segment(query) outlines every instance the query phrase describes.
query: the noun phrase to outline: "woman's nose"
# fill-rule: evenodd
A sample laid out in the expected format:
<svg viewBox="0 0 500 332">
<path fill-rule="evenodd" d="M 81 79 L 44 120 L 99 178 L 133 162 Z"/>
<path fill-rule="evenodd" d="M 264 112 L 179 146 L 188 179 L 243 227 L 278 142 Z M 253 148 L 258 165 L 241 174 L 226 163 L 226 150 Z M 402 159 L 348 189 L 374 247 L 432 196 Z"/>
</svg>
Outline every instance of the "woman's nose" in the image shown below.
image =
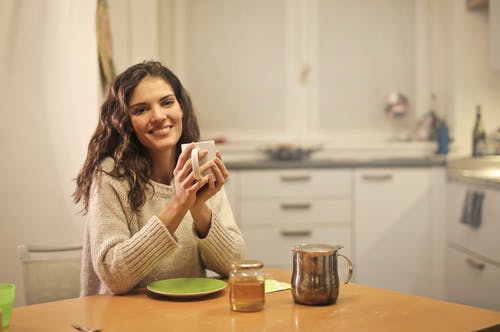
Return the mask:
<svg viewBox="0 0 500 332">
<path fill-rule="evenodd" d="M 162 121 L 166 118 L 165 112 L 166 111 L 161 108 L 163 107 L 158 106 L 154 106 L 151 111 L 151 121 L 155 122 Z"/>
</svg>

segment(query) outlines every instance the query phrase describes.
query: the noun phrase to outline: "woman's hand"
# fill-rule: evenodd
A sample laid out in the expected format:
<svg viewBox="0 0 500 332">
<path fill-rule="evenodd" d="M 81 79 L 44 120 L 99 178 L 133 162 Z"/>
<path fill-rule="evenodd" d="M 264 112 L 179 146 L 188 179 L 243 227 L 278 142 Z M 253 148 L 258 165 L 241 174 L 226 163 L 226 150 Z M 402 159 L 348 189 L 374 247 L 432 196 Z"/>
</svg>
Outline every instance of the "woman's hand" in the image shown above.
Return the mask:
<svg viewBox="0 0 500 332">
<path fill-rule="evenodd" d="M 209 183 L 209 176 L 205 176 L 199 182 L 195 179 L 190 158 L 191 152 L 194 147 L 193 142 L 189 147 L 182 152 L 179 157 L 173 172 L 174 178 L 174 194 L 172 198 L 162 210 L 158 214 L 159 219 L 164 223 L 170 233 L 173 234 L 184 218 L 187 212 L 190 210 L 197 229 L 200 236 L 206 236 L 210 227 L 211 213 L 210 209 L 203 204 L 198 210 L 193 208 L 197 200 L 197 194 L 200 189 Z M 203 165 L 199 171 L 203 171 L 212 165 Z M 199 152 L 202 157 L 208 152 Z"/>
<path fill-rule="evenodd" d="M 216 155 L 213 161 L 209 162 L 202 166 L 207 166 L 207 168 L 200 168 L 201 173 L 210 167 L 213 173 L 206 176 L 202 178 L 202 180 L 206 177 L 208 177 L 208 184 L 201 187 L 197 192 L 196 196 L 196 200 L 192 209 L 199 209 L 208 199 L 216 194 L 222 187 L 226 181 L 229 175 L 229 173 L 222 160 L 222 154 L 218 151 L 216 151 Z"/>
<path fill-rule="evenodd" d="M 180 155 L 173 173 L 174 177 L 174 187 L 175 191 L 174 196 L 175 202 L 187 210 L 191 209 L 197 200 L 197 192 L 209 182 L 209 176 L 204 176 L 201 180 L 197 181 L 195 178 L 190 158 L 192 149 L 196 146 L 192 142 Z M 210 165 L 203 165 L 200 169 L 200 173 L 211 166 Z M 199 153 L 202 158 L 208 151 L 204 151 Z"/>
<path fill-rule="evenodd" d="M 190 158 L 192 149 L 196 146 L 192 142 L 180 155 L 174 170 L 174 181 L 175 191 L 174 196 L 170 203 L 181 207 L 182 210 L 190 210 L 198 235 L 202 238 L 207 235 L 211 224 L 211 218 L 212 212 L 205 203 L 208 199 L 216 194 L 222 187 L 228 177 L 229 173 L 222 161 L 222 157 L 221 153 L 217 151 L 214 160 L 206 163 L 200 167 L 200 173 L 204 173 L 207 169 L 211 168 L 213 174 L 204 175 L 198 182 L 195 178 Z M 199 158 L 205 157 L 209 151 L 206 150 L 199 150 Z M 178 219 L 176 224 L 171 227 L 167 226 L 171 232 L 175 230 L 180 222 Z"/>
<path fill-rule="evenodd" d="M 208 178 L 208 183 L 198 190 L 196 194 L 196 201 L 190 210 L 199 237 L 202 238 L 206 237 L 209 231 L 211 223 L 212 212 L 206 204 L 206 201 L 220 190 L 225 182 L 229 174 L 225 166 L 222 161 L 222 157 L 221 153 L 217 151 L 216 156 L 213 161 L 209 162 L 203 166 L 210 167 L 213 173 L 202 178 Z M 205 170 L 200 168 L 202 172 Z"/>
</svg>

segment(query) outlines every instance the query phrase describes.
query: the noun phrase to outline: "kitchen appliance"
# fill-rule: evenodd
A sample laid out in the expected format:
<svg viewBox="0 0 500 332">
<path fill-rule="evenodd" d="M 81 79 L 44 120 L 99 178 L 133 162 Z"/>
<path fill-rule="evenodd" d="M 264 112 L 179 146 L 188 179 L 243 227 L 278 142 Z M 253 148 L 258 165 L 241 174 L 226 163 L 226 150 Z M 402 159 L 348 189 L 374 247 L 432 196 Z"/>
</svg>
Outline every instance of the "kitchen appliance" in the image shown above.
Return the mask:
<svg viewBox="0 0 500 332">
<path fill-rule="evenodd" d="M 303 147 L 290 144 L 277 144 L 279 145 L 270 146 L 263 150 L 268 156 L 271 160 L 288 161 L 297 161 L 307 159 L 311 156 L 311 154 L 321 149 L 321 146 Z"/>
<path fill-rule="evenodd" d="M 446 260 L 445 269 L 445 291 L 446 299 L 455 302 L 496 310 L 500 310 L 500 235 L 500 157 L 476 157 L 454 161 L 450 161 L 448 167 L 448 211 Z"/>
</svg>

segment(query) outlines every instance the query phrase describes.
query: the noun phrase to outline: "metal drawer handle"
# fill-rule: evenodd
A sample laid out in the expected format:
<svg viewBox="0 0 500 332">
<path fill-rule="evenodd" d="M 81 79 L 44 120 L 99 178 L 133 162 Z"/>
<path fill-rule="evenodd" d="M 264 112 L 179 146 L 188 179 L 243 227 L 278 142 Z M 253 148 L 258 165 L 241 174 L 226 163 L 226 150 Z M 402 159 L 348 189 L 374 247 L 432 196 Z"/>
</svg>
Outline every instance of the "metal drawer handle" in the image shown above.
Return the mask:
<svg viewBox="0 0 500 332">
<path fill-rule="evenodd" d="M 312 232 L 309 230 L 284 230 L 280 232 L 282 236 L 310 236 Z"/>
<path fill-rule="evenodd" d="M 310 181 L 311 177 L 310 175 L 283 175 L 280 177 L 282 182 L 289 182 L 306 181 Z"/>
<path fill-rule="evenodd" d="M 365 174 L 361 176 L 364 180 L 375 181 L 387 181 L 392 179 L 394 175 L 390 174 Z"/>
<path fill-rule="evenodd" d="M 306 210 L 311 208 L 311 203 L 282 203 L 281 205 L 281 209 L 286 210 Z"/>
<path fill-rule="evenodd" d="M 484 270 L 485 268 L 485 264 L 481 262 L 479 262 L 469 257 L 467 257 L 466 260 L 467 263 L 472 267 L 479 270 Z"/>
</svg>

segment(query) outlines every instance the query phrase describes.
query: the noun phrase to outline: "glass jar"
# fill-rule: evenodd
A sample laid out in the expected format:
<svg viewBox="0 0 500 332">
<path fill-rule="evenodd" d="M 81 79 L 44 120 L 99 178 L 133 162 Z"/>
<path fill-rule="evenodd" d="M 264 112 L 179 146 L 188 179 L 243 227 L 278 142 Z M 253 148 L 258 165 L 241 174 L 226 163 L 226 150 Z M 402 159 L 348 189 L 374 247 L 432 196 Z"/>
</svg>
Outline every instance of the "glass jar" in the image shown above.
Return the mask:
<svg viewBox="0 0 500 332">
<path fill-rule="evenodd" d="M 232 310 L 239 311 L 249 312 L 262 310 L 265 302 L 265 277 L 262 262 L 257 260 L 240 260 L 232 263 L 229 276 L 230 296 L 230 305 Z"/>
</svg>

